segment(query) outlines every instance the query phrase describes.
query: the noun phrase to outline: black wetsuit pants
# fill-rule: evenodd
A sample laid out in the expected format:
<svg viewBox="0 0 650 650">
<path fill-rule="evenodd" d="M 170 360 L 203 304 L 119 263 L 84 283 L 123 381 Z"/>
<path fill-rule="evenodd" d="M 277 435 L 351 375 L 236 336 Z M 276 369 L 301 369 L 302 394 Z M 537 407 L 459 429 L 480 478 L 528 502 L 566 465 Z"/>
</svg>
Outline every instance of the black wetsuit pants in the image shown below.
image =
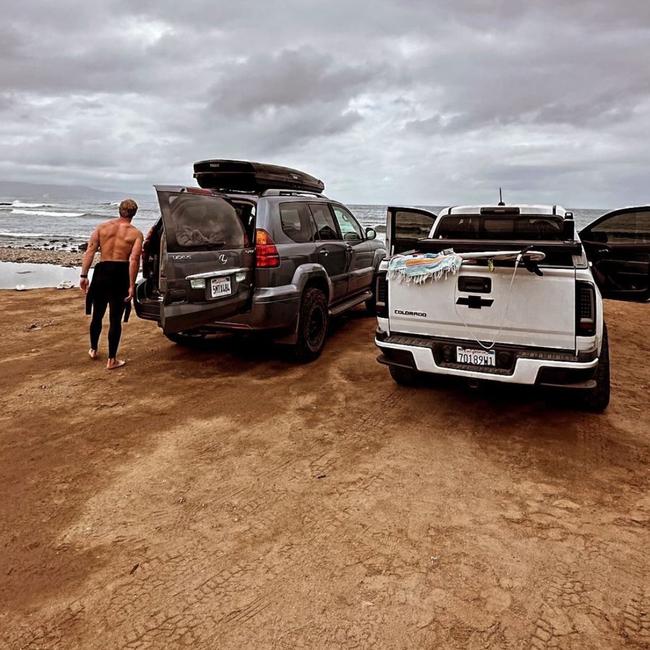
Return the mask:
<svg viewBox="0 0 650 650">
<path fill-rule="evenodd" d="M 116 358 L 122 331 L 122 319 L 125 315 L 125 310 L 130 306 L 125 301 L 129 288 L 129 262 L 101 262 L 95 267 L 91 285 L 88 293 L 87 312 L 89 304 L 92 308 L 92 317 L 90 327 L 90 345 L 92 349 L 97 350 L 102 327 L 102 322 L 108 306 L 109 309 L 108 358 Z"/>
</svg>

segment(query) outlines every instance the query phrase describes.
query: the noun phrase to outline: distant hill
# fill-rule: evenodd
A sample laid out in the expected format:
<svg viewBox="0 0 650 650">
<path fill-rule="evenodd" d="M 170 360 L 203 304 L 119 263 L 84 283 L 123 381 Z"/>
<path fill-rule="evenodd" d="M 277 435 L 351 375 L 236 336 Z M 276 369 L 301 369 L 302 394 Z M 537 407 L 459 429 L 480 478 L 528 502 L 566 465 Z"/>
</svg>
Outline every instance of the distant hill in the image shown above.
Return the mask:
<svg viewBox="0 0 650 650">
<path fill-rule="evenodd" d="M 19 199 L 24 200 L 29 199 L 66 200 L 82 199 L 91 201 L 110 200 L 119 200 L 127 196 L 143 196 L 126 192 L 100 190 L 82 185 L 68 185 L 40 184 L 24 182 L 4 181 L 0 180 L 0 197 L 7 199 Z"/>
</svg>

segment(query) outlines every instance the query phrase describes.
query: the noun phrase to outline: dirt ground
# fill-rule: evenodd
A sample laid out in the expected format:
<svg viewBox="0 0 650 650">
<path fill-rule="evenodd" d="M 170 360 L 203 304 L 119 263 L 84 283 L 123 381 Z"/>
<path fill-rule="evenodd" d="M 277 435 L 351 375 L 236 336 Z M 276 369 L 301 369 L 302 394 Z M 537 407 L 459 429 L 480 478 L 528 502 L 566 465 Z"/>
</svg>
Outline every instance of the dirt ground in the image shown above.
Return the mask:
<svg viewBox="0 0 650 650">
<path fill-rule="evenodd" d="M 86 356 L 86 320 L 79 291 L 40 290 L 21 293 L 0 291 L 0 647 L 5 648 L 371 648 L 650 648 L 650 442 L 648 305 L 607 304 L 613 360 L 613 400 L 604 416 L 573 411 L 568 402 L 535 391 L 510 389 L 470 390 L 461 384 L 435 381 L 414 390 L 397 387 L 375 359 L 373 320 L 359 312 L 337 323 L 322 358 L 307 366 L 293 365 L 277 347 L 225 337 L 206 349 L 185 349 L 168 342 L 153 324 L 133 318 L 126 326 L 123 351 L 128 367 L 112 373 Z"/>
</svg>

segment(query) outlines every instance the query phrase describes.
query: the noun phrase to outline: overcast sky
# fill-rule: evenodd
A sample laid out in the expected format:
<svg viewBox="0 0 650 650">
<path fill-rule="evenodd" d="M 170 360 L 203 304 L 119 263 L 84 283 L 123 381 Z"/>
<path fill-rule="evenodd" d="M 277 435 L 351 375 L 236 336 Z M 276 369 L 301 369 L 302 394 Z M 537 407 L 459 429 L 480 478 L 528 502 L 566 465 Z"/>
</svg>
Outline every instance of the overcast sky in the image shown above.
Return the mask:
<svg viewBox="0 0 650 650">
<path fill-rule="evenodd" d="M 442 204 L 494 200 L 500 184 L 508 201 L 548 201 L 575 207 L 607 207 L 650 202 L 650 2 L 646 0 L 548 0 L 538 2 L 507 0 L 291 1 L 224 0 L 59 0 L 53 2 L 4 0 L 0 32 L 0 180 L 81 183 L 104 189 L 147 192 L 153 183 L 191 183 L 191 162 L 208 157 L 251 159 L 298 167 L 325 180 L 327 194 L 350 203 Z"/>
</svg>

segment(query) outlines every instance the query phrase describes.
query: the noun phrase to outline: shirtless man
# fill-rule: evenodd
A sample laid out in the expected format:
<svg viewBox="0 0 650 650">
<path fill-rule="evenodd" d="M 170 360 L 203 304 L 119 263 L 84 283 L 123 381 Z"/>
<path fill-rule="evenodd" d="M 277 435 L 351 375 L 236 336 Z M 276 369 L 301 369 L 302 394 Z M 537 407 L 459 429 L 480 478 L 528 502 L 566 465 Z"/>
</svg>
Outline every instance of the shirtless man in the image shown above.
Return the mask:
<svg viewBox="0 0 650 650">
<path fill-rule="evenodd" d="M 108 341 L 109 345 L 107 369 L 114 369 L 123 366 L 125 362 L 116 358 L 121 334 L 122 317 L 127 319 L 135 289 L 135 282 L 139 268 L 142 250 L 143 234 L 130 223 L 138 210 L 137 204 L 131 198 L 121 201 L 119 208 L 119 217 L 105 222 L 97 226 L 91 236 L 84 254 L 80 279 L 80 287 L 86 296 L 86 313 L 92 313 L 90 328 L 90 348 L 88 353 L 91 359 L 98 359 L 98 343 L 107 306 L 110 306 Z M 88 273 L 97 249 L 101 255 L 100 261 L 94 269 L 92 282 L 89 288 Z"/>
</svg>

